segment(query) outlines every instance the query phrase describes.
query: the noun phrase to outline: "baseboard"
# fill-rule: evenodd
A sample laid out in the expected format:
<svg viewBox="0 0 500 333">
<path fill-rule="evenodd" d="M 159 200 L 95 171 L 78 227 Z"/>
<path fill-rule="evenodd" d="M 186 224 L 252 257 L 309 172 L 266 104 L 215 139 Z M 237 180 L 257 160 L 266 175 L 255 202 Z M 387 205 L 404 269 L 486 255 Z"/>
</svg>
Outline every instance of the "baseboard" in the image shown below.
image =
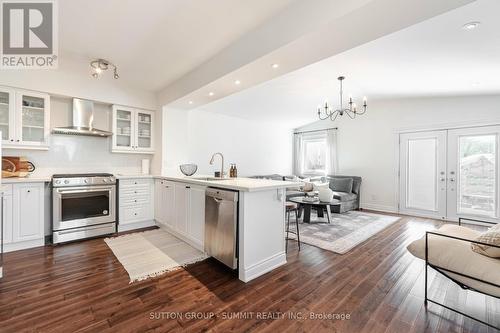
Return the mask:
<svg viewBox="0 0 500 333">
<path fill-rule="evenodd" d="M 286 264 L 286 252 L 282 252 L 276 254 L 246 268 L 246 269 L 240 266 L 239 269 L 239 279 L 246 283 L 266 273 L 271 271 L 280 266 Z"/>
<path fill-rule="evenodd" d="M 41 238 L 41 239 L 32 240 L 28 241 L 12 243 L 4 244 L 4 253 L 9 252 L 27 249 L 37 247 L 44 246 L 45 244 L 45 238 Z"/>
<path fill-rule="evenodd" d="M 127 224 L 118 224 L 118 232 L 128 231 L 138 229 L 155 226 L 156 225 L 153 219 L 148 221 L 145 221 Z"/>
<path fill-rule="evenodd" d="M 394 213 L 398 213 L 398 211 L 397 207 L 390 206 L 386 205 L 375 204 L 371 203 L 362 203 L 361 205 L 361 209 L 374 210 L 382 212 Z"/>
</svg>

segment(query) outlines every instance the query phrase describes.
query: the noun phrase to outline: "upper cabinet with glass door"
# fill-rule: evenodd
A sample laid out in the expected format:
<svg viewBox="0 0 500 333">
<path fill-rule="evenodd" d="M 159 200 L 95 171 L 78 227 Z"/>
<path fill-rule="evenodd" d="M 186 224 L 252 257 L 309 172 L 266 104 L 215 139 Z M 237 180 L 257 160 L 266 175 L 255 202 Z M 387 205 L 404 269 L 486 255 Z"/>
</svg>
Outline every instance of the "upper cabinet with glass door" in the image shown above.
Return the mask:
<svg viewBox="0 0 500 333">
<path fill-rule="evenodd" d="M 49 118 L 50 102 L 49 95 L 41 93 L 14 89 L 0 87 L 0 129 L 2 132 L 2 140 L 5 148 L 45 149 L 48 149 L 49 127 L 50 122 Z"/>
<path fill-rule="evenodd" d="M 6 144 L 10 143 L 10 139 L 14 140 L 13 135 L 14 135 L 15 121 L 15 114 L 14 116 L 15 108 L 15 91 L 11 89 L 5 88 L 0 87 L 0 129 L 3 143 Z"/>
<path fill-rule="evenodd" d="M 119 106 L 114 105 L 113 108 L 113 139 L 112 152 L 129 153 L 154 153 L 153 126 L 154 128 L 154 112 Z"/>
</svg>

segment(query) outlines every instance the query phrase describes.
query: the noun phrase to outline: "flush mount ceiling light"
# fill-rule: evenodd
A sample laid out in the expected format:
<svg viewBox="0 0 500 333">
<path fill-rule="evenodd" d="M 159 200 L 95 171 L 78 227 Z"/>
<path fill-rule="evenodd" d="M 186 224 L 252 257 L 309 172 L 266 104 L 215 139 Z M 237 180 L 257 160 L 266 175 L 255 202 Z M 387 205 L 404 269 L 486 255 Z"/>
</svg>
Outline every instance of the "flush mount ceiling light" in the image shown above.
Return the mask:
<svg viewBox="0 0 500 333">
<path fill-rule="evenodd" d="M 113 69 L 113 75 L 114 79 L 118 79 L 119 77 L 116 65 L 104 59 L 98 59 L 91 61 L 90 65 L 92 72 L 91 76 L 97 79 L 102 73 L 102 72 L 107 70 L 111 68 Z"/>
<path fill-rule="evenodd" d="M 279 66 L 279 64 L 275 63 L 270 66 L 274 69 L 277 69 Z"/>
<path fill-rule="evenodd" d="M 240 85 L 241 83 L 241 81 L 237 80 L 233 83 L 235 83 L 235 85 Z"/>
<path fill-rule="evenodd" d="M 214 96 L 214 92 L 209 92 L 208 96 L 209 95 L 210 96 Z"/>
<path fill-rule="evenodd" d="M 188 104 L 192 105 L 194 102 L 193 101 L 189 101 Z"/>
<path fill-rule="evenodd" d="M 477 28 L 480 24 L 480 22 L 476 22 L 478 21 L 474 22 L 471 22 L 467 23 L 462 26 L 462 29 L 467 30 L 473 30 Z"/>
<path fill-rule="evenodd" d="M 356 103 L 353 103 L 352 97 L 349 97 L 348 107 L 345 108 L 343 104 L 343 80 L 346 78 L 343 76 L 339 76 L 338 80 L 340 84 L 340 106 L 338 109 L 334 109 L 329 106 L 326 101 L 324 107 L 318 106 L 317 112 L 319 119 L 322 120 L 330 119 L 331 121 L 335 121 L 338 116 L 342 116 L 346 113 L 351 119 L 355 119 L 356 115 L 361 115 L 365 113 L 367 108 L 367 99 L 368 98 L 364 97 L 363 102 L 363 111 L 357 109 Z"/>
</svg>

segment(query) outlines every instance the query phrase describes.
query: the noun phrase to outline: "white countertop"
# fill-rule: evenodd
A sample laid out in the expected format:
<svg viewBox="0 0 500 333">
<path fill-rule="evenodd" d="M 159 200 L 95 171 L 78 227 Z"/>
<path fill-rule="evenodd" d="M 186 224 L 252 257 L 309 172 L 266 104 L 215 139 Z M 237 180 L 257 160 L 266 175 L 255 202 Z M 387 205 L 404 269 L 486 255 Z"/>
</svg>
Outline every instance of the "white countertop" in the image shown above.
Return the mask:
<svg viewBox="0 0 500 333">
<path fill-rule="evenodd" d="M 115 178 L 118 179 L 130 179 L 147 178 L 145 179 L 150 178 L 156 177 L 152 175 L 136 174 L 130 174 L 126 175 L 122 174 L 114 174 Z"/>
<path fill-rule="evenodd" d="M 192 177 L 172 176 L 152 176 L 155 178 L 198 185 L 242 191 L 248 192 L 269 190 L 300 186 L 302 185 L 302 183 L 262 179 L 246 178 L 242 177 L 234 178 L 229 178 L 222 180 L 207 180 L 195 179 L 201 177 L 210 177 L 212 176 L 197 175 Z"/>
<path fill-rule="evenodd" d="M 2 178 L 1 181 L 2 184 L 6 184 L 25 183 L 29 183 L 46 182 L 50 182 L 52 181 L 52 177 L 48 176 L 42 177 L 44 176 L 37 176 L 31 177 L 27 176 L 29 177 L 20 177 Z"/>
</svg>

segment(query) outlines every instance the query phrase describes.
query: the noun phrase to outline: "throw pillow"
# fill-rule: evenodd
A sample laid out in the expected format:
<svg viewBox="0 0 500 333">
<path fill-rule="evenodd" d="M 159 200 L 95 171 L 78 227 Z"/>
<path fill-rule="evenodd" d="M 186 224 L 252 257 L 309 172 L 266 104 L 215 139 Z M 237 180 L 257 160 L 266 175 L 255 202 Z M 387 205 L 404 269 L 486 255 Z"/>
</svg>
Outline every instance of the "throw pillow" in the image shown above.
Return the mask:
<svg viewBox="0 0 500 333">
<path fill-rule="evenodd" d="M 498 224 L 487 231 L 482 234 L 474 240 L 480 242 L 497 246 L 500 246 L 500 224 Z M 471 246 L 473 251 L 483 255 L 495 258 L 500 258 L 500 248 L 486 245 L 471 243 Z"/>
<path fill-rule="evenodd" d="M 351 178 L 332 178 L 330 182 L 330 187 L 333 191 L 338 192 L 342 192 L 351 193 L 352 191 L 353 183 L 353 179 Z"/>
<path fill-rule="evenodd" d="M 328 182 L 326 183 L 317 183 L 316 182 L 312 183 L 313 185 L 313 189 L 314 191 L 318 191 L 323 188 L 329 188 L 329 184 Z"/>
</svg>

